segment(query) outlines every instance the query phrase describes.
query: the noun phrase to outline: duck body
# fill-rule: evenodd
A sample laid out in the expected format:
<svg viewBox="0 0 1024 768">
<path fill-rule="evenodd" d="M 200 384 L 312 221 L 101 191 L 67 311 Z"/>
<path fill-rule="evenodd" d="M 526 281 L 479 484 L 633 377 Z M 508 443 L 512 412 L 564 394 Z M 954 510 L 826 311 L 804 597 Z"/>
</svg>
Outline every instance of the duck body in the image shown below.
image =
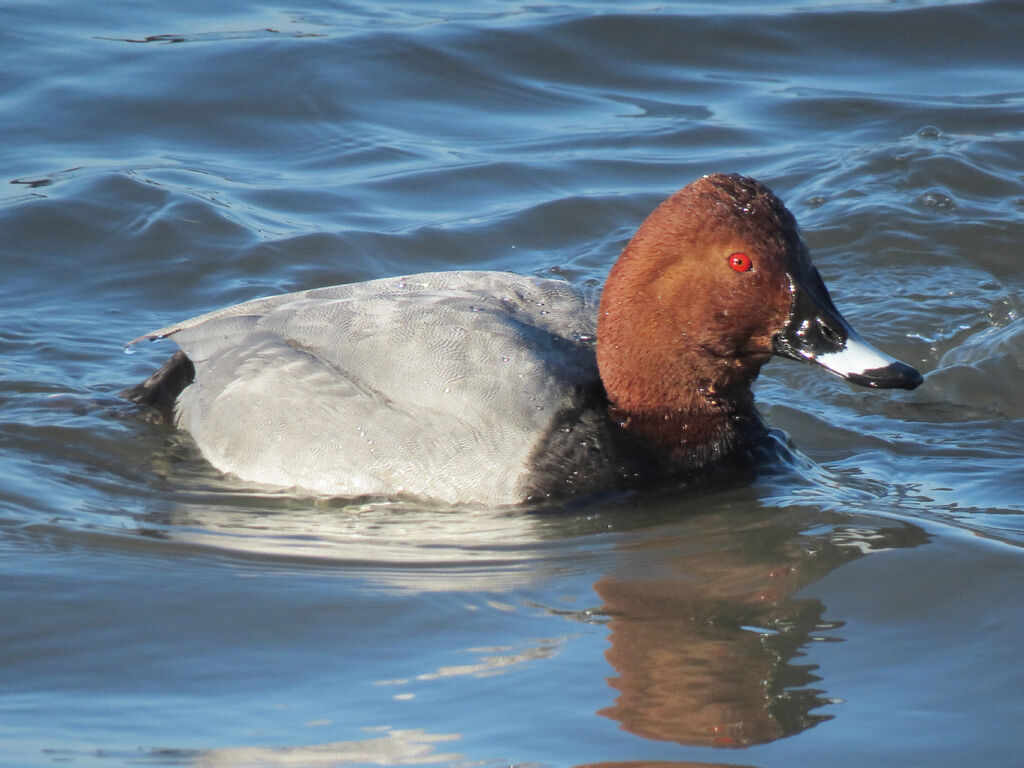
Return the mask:
<svg viewBox="0 0 1024 768">
<path fill-rule="evenodd" d="M 608 469 L 611 438 L 604 412 L 607 406 L 595 358 L 596 307 L 567 282 L 495 272 L 453 271 L 381 279 L 259 299 L 230 307 L 149 334 L 150 338 L 172 337 L 194 368 L 194 380 L 178 394 L 173 420 L 191 435 L 206 458 L 218 468 L 258 482 L 341 496 L 409 494 L 454 503 L 506 504 L 552 493 L 560 483 L 571 493 L 596 485 L 595 466 Z M 577 466 L 562 478 L 538 477 L 535 465 L 545 463 L 546 447 L 576 442 L 580 455 L 559 457 Z M 579 441 L 566 440 L 564 430 L 577 433 Z"/>
<path fill-rule="evenodd" d="M 467 271 L 428 273 L 324 288 L 248 301 L 152 332 L 142 338 L 174 340 L 182 350 L 158 372 L 123 394 L 133 401 L 154 406 L 190 435 L 212 465 L 246 480 L 327 495 L 349 496 L 406 494 L 456 504 L 506 504 L 593 491 L 702 469 L 740 458 L 764 432 L 749 386 L 772 353 L 821 364 L 840 375 L 867 386 L 912 388 L 921 382 L 918 372 L 866 346 L 837 313 L 808 256 L 792 217 L 766 187 L 745 177 L 714 175 L 683 188 L 650 215 L 612 269 L 599 305 L 566 282 L 499 272 Z"/>
</svg>

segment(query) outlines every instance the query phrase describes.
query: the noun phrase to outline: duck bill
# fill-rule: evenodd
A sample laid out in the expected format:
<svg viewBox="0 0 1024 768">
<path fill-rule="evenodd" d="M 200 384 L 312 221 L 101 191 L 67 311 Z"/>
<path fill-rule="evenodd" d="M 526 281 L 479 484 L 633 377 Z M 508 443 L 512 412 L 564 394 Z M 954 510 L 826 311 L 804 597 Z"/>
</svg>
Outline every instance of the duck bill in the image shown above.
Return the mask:
<svg viewBox="0 0 1024 768">
<path fill-rule="evenodd" d="M 793 301 L 789 323 L 773 338 L 773 350 L 776 354 L 817 365 L 855 384 L 878 389 L 915 389 L 924 379 L 916 369 L 881 352 L 863 340 L 836 309 L 817 271 L 812 269 L 814 274 L 801 281 L 791 280 Z"/>
</svg>

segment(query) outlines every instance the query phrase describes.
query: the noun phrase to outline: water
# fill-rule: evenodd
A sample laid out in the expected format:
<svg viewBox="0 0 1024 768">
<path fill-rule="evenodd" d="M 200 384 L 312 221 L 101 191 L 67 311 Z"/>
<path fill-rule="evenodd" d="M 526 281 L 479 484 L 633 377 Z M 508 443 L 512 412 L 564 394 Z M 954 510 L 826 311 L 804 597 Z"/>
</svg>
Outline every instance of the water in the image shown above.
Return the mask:
<svg viewBox="0 0 1024 768">
<path fill-rule="evenodd" d="M 761 766 L 1018 765 L 1021 748 L 1024 556 L 1022 237 L 1024 233 L 1024 12 L 1018 3 L 818 2 L 473 4 L 335 2 L 300 8 L 238 3 L 11 1 L 0 6 L 0 226 L 4 272 L 0 305 L 0 750 L 7 766 L 481 764 L 571 765 L 633 761 Z M 870 393 L 788 360 L 769 364 L 756 387 L 763 414 L 792 439 L 803 464 L 745 486 L 631 496 L 539 515 L 528 510 L 456 510 L 385 500 L 322 500 L 256 491 L 210 470 L 185 438 L 141 420 L 115 393 L 149 373 L 172 349 L 159 343 L 125 356 L 121 345 L 152 328 L 254 296 L 428 269 L 490 268 L 561 277 L 595 291 L 628 235 L 659 200 L 700 173 L 739 170 L 767 181 L 792 208 L 840 307 L 865 337 L 928 374 L 914 393 Z"/>
</svg>

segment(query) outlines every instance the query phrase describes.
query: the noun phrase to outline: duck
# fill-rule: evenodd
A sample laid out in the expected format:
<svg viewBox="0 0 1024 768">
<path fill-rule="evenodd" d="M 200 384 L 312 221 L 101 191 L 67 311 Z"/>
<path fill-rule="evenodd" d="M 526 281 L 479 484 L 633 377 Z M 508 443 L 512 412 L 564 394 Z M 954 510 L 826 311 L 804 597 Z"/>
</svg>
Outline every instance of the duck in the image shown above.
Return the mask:
<svg viewBox="0 0 1024 768">
<path fill-rule="evenodd" d="M 598 300 L 566 281 L 497 271 L 444 271 L 384 278 L 254 299 L 147 333 L 130 343 L 171 339 L 180 349 L 152 376 L 120 393 L 155 417 L 187 432 L 209 464 L 248 483 L 320 496 L 411 497 L 453 505 L 517 505 L 699 475 L 748 461 L 769 432 L 755 405 L 751 385 L 773 355 L 817 365 L 852 383 L 874 389 L 914 389 L 923 382 L 920 372 L 866 343 L 837 310 L 805 244 L 794 216 L 765 184 L 741 174 L 705 174 L 667 198 L 644 220 L 612 266 Z"/>
</svg>

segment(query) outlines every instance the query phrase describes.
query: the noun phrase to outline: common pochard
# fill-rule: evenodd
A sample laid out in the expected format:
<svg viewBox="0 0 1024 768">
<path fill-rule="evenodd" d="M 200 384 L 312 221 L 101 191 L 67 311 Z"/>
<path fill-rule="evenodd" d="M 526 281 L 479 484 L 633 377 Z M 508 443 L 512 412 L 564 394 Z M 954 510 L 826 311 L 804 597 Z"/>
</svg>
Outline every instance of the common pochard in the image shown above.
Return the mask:
<svg viewBox="0 0 1024 768">
<path fill-rule="evenodd" d="M 735 174 L 702 177 L 666 199 L 645 220 L 611 269 L 598 306 L 567 282 L 491 271 L 452 271 L 374 280 L 252 300 L 151 332 L 136 340 L 171 338 L 181 349 L 152 377 L 123 394 L 137 403 L 153 406 L 189 434 L 212 465 L 247 481 L 339 496 L 407 494 L 449 503 L 511 504 L 702 472 L 743 459 L 767 431 L 754 406 L 751 384 L 772 354 L 814 363 L 858 385 L 912 390 L 923 381 L 918 371 L 868 346 L 836 310 L 804 244 L 793 216 L 765 185 Z"/>
</svg>

